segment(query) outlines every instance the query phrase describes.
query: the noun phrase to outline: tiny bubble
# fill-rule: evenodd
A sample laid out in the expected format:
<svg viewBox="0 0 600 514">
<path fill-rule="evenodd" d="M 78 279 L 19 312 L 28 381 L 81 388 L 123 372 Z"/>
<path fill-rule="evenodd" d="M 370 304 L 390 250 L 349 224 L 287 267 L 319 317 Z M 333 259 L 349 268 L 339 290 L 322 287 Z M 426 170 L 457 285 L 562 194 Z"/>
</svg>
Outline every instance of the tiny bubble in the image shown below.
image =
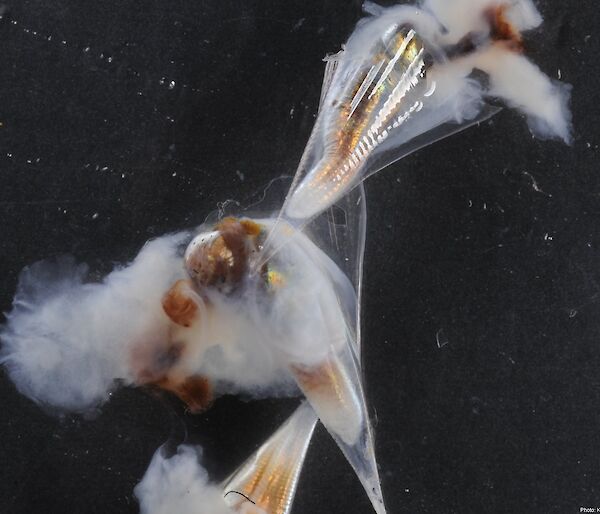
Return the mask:
<svg viewBox="0 0 600 514">
<path fill-rule="evenodd" d="M 94 219 L 94 220 L 98 218 L 99 217 L 99 213 L 97 212 L 92 215 L 92 219 Z"/>
<path fill-rule="evenodd" d="M 571 309 L 569 312 L 569 318 L 573 318 L 577 315 L 578 311 L 575 309 Z"/>
<path fill-rule="evenodd" d="M 89 52 L 90 51 L 90 47 L 88 46 L 84 48 L 83 51 L 85 53 Z"/>
<path fill-rule="evenodd" d="M 168 88 L 171 90 L 175 88 L 176 82 L 174 81 L 170 81 Z"/>
</svg>

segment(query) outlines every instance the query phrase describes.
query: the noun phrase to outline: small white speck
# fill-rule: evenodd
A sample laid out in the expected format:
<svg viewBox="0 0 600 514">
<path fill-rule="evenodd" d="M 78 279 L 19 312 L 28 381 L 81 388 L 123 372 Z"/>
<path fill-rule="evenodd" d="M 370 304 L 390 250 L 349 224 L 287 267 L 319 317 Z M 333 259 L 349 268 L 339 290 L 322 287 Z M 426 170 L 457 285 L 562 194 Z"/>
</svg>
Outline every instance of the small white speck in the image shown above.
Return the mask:
<svg viewBox="0 0 600 514">
<path fill-rule="evenodd" d="M 558 69 L 557 74 L 558 79 L 560 80 L 562 77 L 561 69 Z"/>
<path fill-rule="evenodd" d="M 92 219 L 94 219 L 94 220 L 98 218 L 99 217 L 99 213 L 97 212 L 92 215 Z"/>
<path fill-rule="evenodd" d="M 175 88 L 176 82 L 174 81 L 170 81 L 170 82 L 168 86 L 169 89 L 171 90 Z"/>
<path fill-rule="evenodd" d="M 448 339 L 442 327 L 437 331 L 436 336 L 436 340 L 438 348 L 441 348 L 445 346 L 449 343 Z"/>
</svg>

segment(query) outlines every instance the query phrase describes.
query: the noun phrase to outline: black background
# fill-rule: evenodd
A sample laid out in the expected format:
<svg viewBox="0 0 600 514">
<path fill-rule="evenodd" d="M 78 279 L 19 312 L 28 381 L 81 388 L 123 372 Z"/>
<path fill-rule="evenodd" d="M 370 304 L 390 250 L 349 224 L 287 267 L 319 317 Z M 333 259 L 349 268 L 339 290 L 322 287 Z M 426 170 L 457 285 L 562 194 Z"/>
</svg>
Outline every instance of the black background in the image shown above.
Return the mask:
<svg viewBox="0 0 600 514">
<path fill-rule="evenodd" d="M 506 109 L 490 121 L 405 158 L 367 181 L 369 223 L 363 304 L 364 363 L 385 497 L 391 513 L 577 513 L 580 506 L 600 506 L 600 187 L 597 158 L 600 141 L 598 7 L 594 0 L 538 1 L 546 20 L 543 30 L 529 35 L 529 53 L 545 72 L 573 84 L 574 146 L 534 140 L 520 116 Z M 30 262 L 67 252 L 89 263 L 98 276 L 133 257 L 147 238 L 200 223 L 220 202 L 232 197 L 245 203 L 275 176 L 293 173 L 315 118 L 325 53 L 337 51 L 360 16 L 360 2 L 291 0 L 159 1 L 20 0 L 8 3 L 0 25 L 0 309 L 9 310 L 19 270 Z M 137 390 L 121 390 L 92 418 L 49 416 L 17 392 L 3 373 L 0 377 L 0 513 L 135 513 L 138 508 L 132 493 L 157 447 L 167 440 L 205 445 L 206 466 L 217 480 L 232 470 L 294 407 L 293 400 L 248 403 L 225 397 L 206 415 L 190 416 L 176 400 Z M 295 503 L 295 513 L 369 513 L 371 508 L 357 480 L 324 430 L 319 428 L 310 450 Z"/>
</svg>

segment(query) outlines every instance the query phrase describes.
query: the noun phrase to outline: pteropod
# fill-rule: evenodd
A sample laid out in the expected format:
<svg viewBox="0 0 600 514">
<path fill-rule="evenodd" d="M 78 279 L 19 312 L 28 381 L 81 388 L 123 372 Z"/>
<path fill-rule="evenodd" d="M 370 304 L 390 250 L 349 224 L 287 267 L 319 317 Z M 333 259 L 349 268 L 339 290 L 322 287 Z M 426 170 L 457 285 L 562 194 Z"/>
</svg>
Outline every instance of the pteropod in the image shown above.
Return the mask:
<svg viewBox="0 0 600 514">
<path fill-rule="evenodd" d="M 524 56 L 521 32 L 539 25 L 542 19 L 530 0 L 505 2 L 488 0 L 424 0 L 416 6 L 404 5 L 385 9 L 370 3 L 364 5 L 370 15 L 361 21 L 340 52 L 327 58 L 317 119 L 288 193 L 269 211 L 250 216 L 239 212 L 204 224 L 198 228 L 149 241 L 130 265 L 113 270 L 101 283 L 88 282 L 85 268 L 65 259 L 54 265 L 38 264 L 23 271 L 11 314 L 0 333 L 2 345 L 0 360 L 21 392 L 44 406 L 78 413 L 107 400 L 111 390 L 120 385 L 158 387 L 178 395 L 193 412 L 203 412 L 223 393 L 242 393 L 255 397 L 295 395 L 306 399 L 288 421 L 224 482 L 214 485 L 198 465 L 195 450 L 183 447 L 171 460 L 158 453 L 136 491 L 144 514 L 168 512 L 282 514 L 290 513 L 301 469 L 317 420 L 323 423 L 356 472 L 377 514 L 386 513 L 361 371 L 360 296 L 366 213 L 363 179 L 415 150 L 479 122 L 497 112 L 496 99 L 524 114 L 534 135 L 570 140 L 569 87 L 549 79 Z M 326 214 L 334 207 L 345 215 L 342 224 Z M 207 500 L 197 504 L 187 500 L 190 490 Z"/>
</svg>

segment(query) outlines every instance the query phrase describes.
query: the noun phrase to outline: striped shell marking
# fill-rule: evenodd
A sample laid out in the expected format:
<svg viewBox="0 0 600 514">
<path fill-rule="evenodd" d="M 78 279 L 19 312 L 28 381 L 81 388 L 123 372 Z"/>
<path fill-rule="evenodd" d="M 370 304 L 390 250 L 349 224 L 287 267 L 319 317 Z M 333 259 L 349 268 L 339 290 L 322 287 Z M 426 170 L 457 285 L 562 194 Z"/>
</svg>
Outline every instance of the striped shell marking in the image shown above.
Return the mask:
<svg viewBox="0 0 600 514">
<path fill-rule="evenodd" d="M 320 131 L 322 155 L 306 160 L 310 168 L 289 199 L 285 214 L 294 219 L 311 217 L 319 212 L 323 205 L 330 205 L 348 191 L 365 171 L 365 163 L 374 150 L 403 125 L 412 115 L 423 107 L 422 100 L 424 96 L 428 55 L 421 40 L 412 28 L 392 26 L 377 42 L 370 54 L 371 58 L 357 63 L 354 58 L 343 56 L 339 71 L 327 93 L 315 130 Z"/>
<path fill-rule="evenodd" d="M 278 431 L 274 434 L 230 477 L 223 484 L 224 497 L 225 501 L 233 511 L 242 514 L 290 514 L 299 476 L 317 420 L 315 413 L 308 403 L 303 403 Z"/>
</svg>

